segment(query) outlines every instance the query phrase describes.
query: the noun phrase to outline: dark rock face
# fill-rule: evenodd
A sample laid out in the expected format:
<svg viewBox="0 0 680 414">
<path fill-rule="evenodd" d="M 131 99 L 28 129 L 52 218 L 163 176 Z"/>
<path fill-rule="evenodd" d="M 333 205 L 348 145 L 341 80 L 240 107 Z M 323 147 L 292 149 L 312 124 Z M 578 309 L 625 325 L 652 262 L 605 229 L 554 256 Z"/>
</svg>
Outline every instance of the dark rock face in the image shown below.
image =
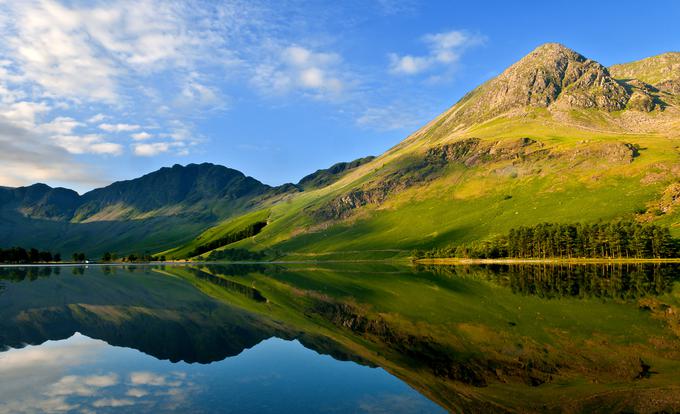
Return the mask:
<svg viewBox="0 0 680 414">
<path fill-rule="evenodd" d="M 442 175 L 447 165 L 457 165 L 468 168 L 474 167 L 488 163 L 509 160 L 523 161 L 529 158 L 545 157 L 548 153 L 541 143 L 528 138 L 493 142 L 485 142 L 477 138 L 467 138 L 448 144 L 428 149 L 422 157 L 411 161 L 407 166 L 387 175 L 360 188 L 354 189 L 333 199 L 312 213 L 319 220 L 331 220 L 348 218 L 358 208 L 371 204 L 377 205 L 382 203 L 393 194 L 404 190 L 418 184 L 430 181 Z"/>
<path fill-rule="evenodd" d="M 349 162 L 343 162 L 335 164 L 327 169 L 322 169 L 304 177 L 299 181 L 298 186 L 308 190 L 310 189 L 321 188 L 333 183 L 342 177 L 348 172 L 375 159 L 375 156 L 369 156 Z"/>
</svg>

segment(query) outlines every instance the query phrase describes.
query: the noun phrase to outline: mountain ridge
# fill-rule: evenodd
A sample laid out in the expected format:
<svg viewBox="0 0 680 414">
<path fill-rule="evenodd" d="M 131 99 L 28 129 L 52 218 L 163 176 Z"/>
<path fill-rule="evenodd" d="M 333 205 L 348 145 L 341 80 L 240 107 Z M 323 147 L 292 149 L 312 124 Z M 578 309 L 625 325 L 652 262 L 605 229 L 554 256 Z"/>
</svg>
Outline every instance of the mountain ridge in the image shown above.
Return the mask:
<svg viewBox="0 0 680 414">
<path fill-rule="evenodd" d="M 330 254 L 333 249 L 349 251 L 405 250 L 479 238 L 506 231 L 509 225 L 533 224 L 536 220 L 595 220 L 622 217 L 659 221 L 680 229 L 672 184 L 679 180 L 680 95 L 638 79 L 622 77 L 624 73 L 639 73 L 650 82 L 649 73 L 665 72 L 654 65 L 669 65 L 667 58 L 636 61 L 630 68 L 618 65 L 608 68 L 558 43 L 543 44 L 497 76 L 474 89 L 443 113 L 379 157 L 369 157 L 319 170 L 293 184 L 271 187 L 226 167 L 204 167 L 232 173 L 205 185 L 196 183 L 196 192 L 185 191 L 180 177 L 167 181 L 171 194 L 152 195 L 136 205 L 118 192 L 109 198 L 98 195 L 102 189 L 83 194 L 90 204 L 72 216 L 81 224 L 142 222 L 166 217 L 193 220 L 194 226 L 181 236 L 155 246 L 188 252 L 179 239 L 192 243 L 205 242 L 252 215 L 268 217 L 268 226 L 254 238 L 235 243 L 232 247 Z M 156 172 L 109 187 L 126 186 Z M 660 215 L 635 211 L 655 211 L 660 203 L 665 203 Z M 614 203 L 612 190 L 627 195 Z M 131 185 L 130 190 L 134 196 L 144 192 Z M 520 211 L 534 211 L 533 215 L 521 216 Z M 176 166 L 157 171 L 171 173 Z M 159 186 L 152 180 L 148 188 Z M 672 67 L 676 54 L 670 54 Z M 578 214 L 586 207 L 588 214 Z M 120 206 L 114 201 L 127 201 Z"/>
</svg>

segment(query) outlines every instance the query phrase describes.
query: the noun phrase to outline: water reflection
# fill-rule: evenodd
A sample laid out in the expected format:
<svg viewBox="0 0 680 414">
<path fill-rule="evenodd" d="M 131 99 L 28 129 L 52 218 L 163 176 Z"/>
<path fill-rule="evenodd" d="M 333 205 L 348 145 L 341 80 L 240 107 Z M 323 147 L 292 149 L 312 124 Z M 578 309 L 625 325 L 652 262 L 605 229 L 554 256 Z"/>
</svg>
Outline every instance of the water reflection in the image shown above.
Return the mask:
<svg viewBox="0 0 680 414">
<path fill-rule="evenodd" d="M 680 265 L 676 264 L 589 264 L 585 265 L 531 264 L 497 265 L 453 266 L 437 266 L 421 267 L 421 269 L 452 276 L 470 276 L 485 277 L 500 285 L 509 287 L 514 293 L 550 299 L 564 297 L 597 298 L 631 300 L 649 296 L 658 296 L 671 292 L 674 282 L 680 280 Z"/>
<path fill-rule="evenodd" d="M 111 347 L 104 342 L 77 334 L 65 340 L 47 342 L 41 345 L 9 350 L 3 354 L 0 370 L 3 380 L 0 390 L 0 413 L 62 412 L 97 413 L 118 412 L 227 412 L 231 413 L 268 412 L 363 412 L 427 413 L 443 411 L 383 371 L 335 361 L 328 357 L 322 357 L 302 347 L 299 342 L 269 339 L 233 358 L 207 366 L 199 366 L 182 363 L 174 364 L 153 359 L 132 349 Z"/>
<path fill-rule="evenodd" d="M 210 412 L 224 406 L 224 411 L 265 412 L 320 411 L 322 398 L 342 411 L 387 412 L 434 412 L 437 408 L 428 399 L 450 411 L 480 412 L 527 411 L 558 411 L 566 404 L 572 412 L 597 410 L 614 405 L 633 412 L 645 400 L 657 411 L 680 407 L 680 323 L 677 287 L 678 266 L 490 266 L 413 268 L 395 265 L 346 264 L 332 267 L 313 265 L 277 266 L 98 266 L 71 268 L 0 268 L 0 348 L 12 349 L 0 354 L 0 372 L 19 352 L 27 352 L 25 360 L 45 361 L 38 355 L 56 344 L 67 344 L 59 353 L 78 357 L 71 370 L 67 357 L 58 360 L 52 369 L 63 372 L 44 386 L 39 399 L 100 411 L 117 410 L 152 397 L 158 404 L 171 398 L 166 394 L 156 395 L 134 382 L 133 373 L 146 372 L 164 376 L 167 383 L 175 372 L 183 373 L 182 388 L 186 395 L 186 409 Z M 115 377 L 116 383 L 96 392 L 100 400 L 79 401 L 72 394 L 56 395 L 54 386 L 63 380 L 84 392 Z M 48 378 L 37 369 L 14 364 L 17 378 Z M 300 364 L 276 368 L 279 360 L 289 360 L 298 350 L 310 353 Z M 334 362 L 323 374 L 339 380 L 331 385 L 313 374 L 324 360 Z M 422 395 L 407 391 L 376 393 L 405 382 Z M 0 394 L 13 396 L 13 381 L 1 382 Z M 256 350 L 257 370 L 242 359 Z M 373 377 L 362 372 L 376 372 L 372 367 L 382 367 L 385 377 Z M 223 387 L 239 389 L 239 395 L 223 396 Z M 285 410 L 274 402 L 290 397 Z M 244 372 L 249 372 L 248 388 L 243 388 Z M 574 382 L 598 385 L 576 388 Z"/>
</svg>

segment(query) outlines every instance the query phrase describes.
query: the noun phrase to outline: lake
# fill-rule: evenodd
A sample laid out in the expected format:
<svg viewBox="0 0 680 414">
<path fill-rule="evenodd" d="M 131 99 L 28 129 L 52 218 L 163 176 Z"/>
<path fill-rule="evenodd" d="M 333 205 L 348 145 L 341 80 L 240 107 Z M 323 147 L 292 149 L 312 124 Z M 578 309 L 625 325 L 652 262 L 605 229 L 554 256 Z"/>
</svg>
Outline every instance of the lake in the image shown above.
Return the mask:
<svg viewBox="0 0 680 414">
<path fill-rule="evenodd" d="M 303 413 L 576 412 L 680 412 L 680 266 L 672 264 L 572 265 L 415 266 L 375 263 L 346 264 L 0 267 L 0 413 L 91 412 Z"/>
</svg>

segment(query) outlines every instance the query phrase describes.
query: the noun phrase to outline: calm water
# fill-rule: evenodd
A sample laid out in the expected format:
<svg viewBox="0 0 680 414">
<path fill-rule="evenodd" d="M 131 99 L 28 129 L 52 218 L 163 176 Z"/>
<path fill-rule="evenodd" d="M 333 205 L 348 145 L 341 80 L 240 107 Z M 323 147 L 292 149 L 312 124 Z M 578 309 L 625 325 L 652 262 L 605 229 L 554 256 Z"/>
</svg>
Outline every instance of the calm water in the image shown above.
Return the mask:
<svg viewBox="0 0 680 414">
<path fill-rule="evenodd" d="M 680 410 L 680 275 L 678 266 L 571 266 L 414 267 L 364 264 L 327 267 L 309 266 L 220 266 L 46 267 L 0 268 L 0 413 L 47 412 L 165 412 L 286 413 L 291 412 L 370 413 L 507 412 L 672 412 Z"/>
</svg>

